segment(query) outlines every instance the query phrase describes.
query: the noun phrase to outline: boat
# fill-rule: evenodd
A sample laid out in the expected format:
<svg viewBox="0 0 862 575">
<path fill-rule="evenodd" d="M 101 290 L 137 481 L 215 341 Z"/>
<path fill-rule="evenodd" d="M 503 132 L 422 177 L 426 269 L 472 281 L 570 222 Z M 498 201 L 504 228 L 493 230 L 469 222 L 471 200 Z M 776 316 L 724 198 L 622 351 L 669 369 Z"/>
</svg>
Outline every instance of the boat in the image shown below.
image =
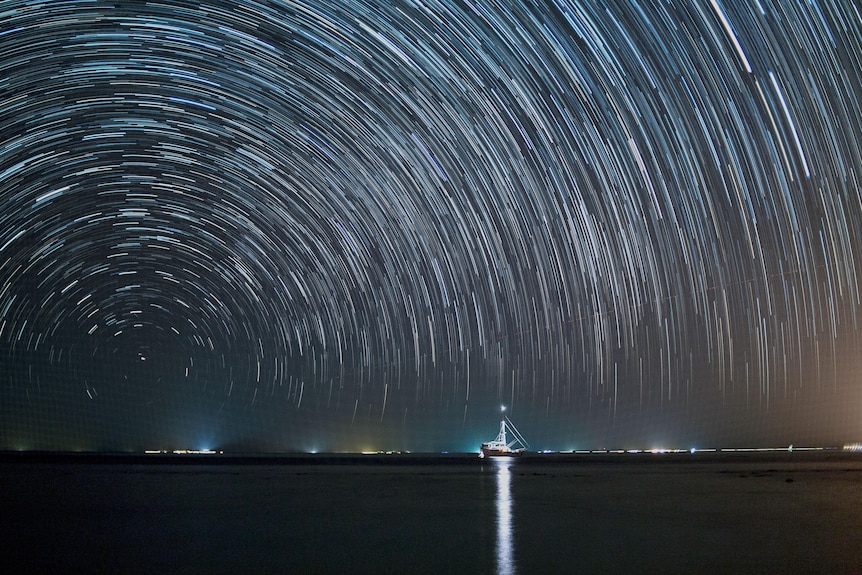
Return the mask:
<svg viewBox="0 0 862 575">
<path fill-rule="evenodd" d="M 502 413 L 498 435 L 494 440 L 482 443 L 479 455 L 480 458 L 491 457 L 517 457 L 522 455 L 528 447 L 527 443 L 514 425 L 505 415 L 505 408 L 501 408 Z M 513 438 L 510 442 L 507 434 L 511 434 Z"/>
</svg>

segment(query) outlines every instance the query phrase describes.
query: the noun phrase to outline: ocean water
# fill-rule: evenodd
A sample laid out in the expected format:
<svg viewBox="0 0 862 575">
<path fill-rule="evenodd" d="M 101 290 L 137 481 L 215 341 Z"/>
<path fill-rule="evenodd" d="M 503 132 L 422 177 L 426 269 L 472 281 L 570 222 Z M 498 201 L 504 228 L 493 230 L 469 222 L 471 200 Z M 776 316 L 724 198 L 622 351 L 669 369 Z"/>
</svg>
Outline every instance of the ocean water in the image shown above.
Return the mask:
<svg viewBox="0 0 862 575">
<path fill-rule="evenodd" d="M 529 455 L 517 460 L 479 460 L 473 455 L 441 457 L 421 456 L 145 460 L 141 458 L 5 458 L 0 465 L 0 565 L 26 567 L 25 571 L 51 573 L 787 573 L 862 573 L 862 458 L 853 455 L 794 454 L 771 456 L 670 456 L 562 457 Z"/>
</svg>

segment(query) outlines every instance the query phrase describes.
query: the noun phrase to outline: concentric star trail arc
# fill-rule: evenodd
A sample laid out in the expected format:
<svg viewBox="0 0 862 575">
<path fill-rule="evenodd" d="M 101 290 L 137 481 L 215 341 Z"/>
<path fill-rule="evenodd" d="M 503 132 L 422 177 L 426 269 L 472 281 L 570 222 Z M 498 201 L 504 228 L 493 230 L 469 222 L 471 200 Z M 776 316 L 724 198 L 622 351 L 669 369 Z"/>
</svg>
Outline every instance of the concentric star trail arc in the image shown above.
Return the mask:
<svg viewBox="0 0 862 575">
<path fill-rule="evenodd" d="M 687 441 L 766 441 L 796 434 L 858 433 L 850 407 L 862 397 L 853 372 L 859 366 L 862 130 L 862 19 L 851 3 L 626 2 L 622 3 L 405 1 L 401 2 L 165 1 L 140 3 L 0 1 L 0 343 L 5 444 L 65 445 L 64 439 L 116 447 L 205 432 L 227 441 L 256 436 L 260 444 L 294 450 L 318 435 L 336 449 L 347 435 L 380 439 L 400 448 L 445 446 L 484 422 L 492 405 L 506 402 L 551 443 L 647 441 L 655 435 Z M 447 429 L 426 433 L 432 419 Z"/>
</svg>

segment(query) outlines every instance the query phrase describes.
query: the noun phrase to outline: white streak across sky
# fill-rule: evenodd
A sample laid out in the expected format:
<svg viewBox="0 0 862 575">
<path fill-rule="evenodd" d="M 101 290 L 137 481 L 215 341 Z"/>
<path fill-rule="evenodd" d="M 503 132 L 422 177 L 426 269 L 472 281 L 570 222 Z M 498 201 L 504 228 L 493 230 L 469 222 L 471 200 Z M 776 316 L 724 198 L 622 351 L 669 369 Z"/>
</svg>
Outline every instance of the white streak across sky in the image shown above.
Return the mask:
<svg viewBox="0 0 862 575">
<path fill-rule="evenodd" d="M 205 437 L 297 449 L 319 440 L 335 450 L 346 435 L 403 449 L 459 449 L 465 436 L 495 428 L 496 406 L 505 402 L 524 427 L 553 445 L 669 439 L 755 442 L 859 433 L 862 240 L 862 15 L 853 2 L 533 2 L 135 1 L 0 1 L 0 436 L 6 448 L 21 444 L 126 446 L 167 437 Z"/>
</svg>

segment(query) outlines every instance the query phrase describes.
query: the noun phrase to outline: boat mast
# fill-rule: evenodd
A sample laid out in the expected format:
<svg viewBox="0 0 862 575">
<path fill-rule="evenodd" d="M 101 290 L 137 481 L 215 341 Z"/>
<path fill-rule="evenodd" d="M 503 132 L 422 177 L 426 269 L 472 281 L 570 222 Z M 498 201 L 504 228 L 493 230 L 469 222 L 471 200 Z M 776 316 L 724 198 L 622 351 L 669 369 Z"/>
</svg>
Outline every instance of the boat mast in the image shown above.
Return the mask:
<svg viewBox="0 0 862 575">
<path fill-rule="evenodd" d="M 501 406 L 501 415 L 500 430 L 496 439 L 496 441 L 504 445 L 507 445 L 506 429 L 505 406 Z"/>
<path fill-rule="evenodd" d="M 502 412 L 500 431 L 496 440 L 509 448 L 516 444 L 520 444 L 522 448 L 527 449 L 528 445 L 512 422 L 505 417 L 505 406 L 501 406 L 501 414 Z M 511 432 L 515 439 L 510 443 L 507 440 L 507 427 Z"/>
</svg>

